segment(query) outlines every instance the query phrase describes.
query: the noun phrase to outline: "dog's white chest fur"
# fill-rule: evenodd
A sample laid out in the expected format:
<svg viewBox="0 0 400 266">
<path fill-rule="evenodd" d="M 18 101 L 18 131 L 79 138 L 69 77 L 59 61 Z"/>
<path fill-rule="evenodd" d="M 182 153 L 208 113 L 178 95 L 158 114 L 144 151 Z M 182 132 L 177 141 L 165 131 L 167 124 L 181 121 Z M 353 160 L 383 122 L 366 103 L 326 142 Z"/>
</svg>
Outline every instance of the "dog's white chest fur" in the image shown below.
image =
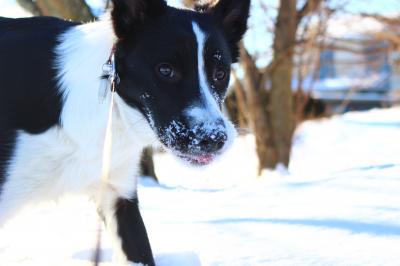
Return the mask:
<svg viewBox="0 0 400 266">
<path fill-rule="evenodd" d="M 55 127 L 39 135 L 32 135 L 22 132 L 18 133 L 16 150 L 9 165 L 7 181 L 4 185 L 4 193 L 2 198 L 10 210 L 15 210 L 27 203 L 31 203 L 48 198 L 53 199 L 58 197 L 66 192 L 71 193 L 84 193 L 94 196 L 100 184 L 102 162 L 103 134 L 94 134 L 92 141 L 91 149 L 76 142 L 60 127 Z M 111 170 L 108 182 L 111 188 L 117 191 L 120 196 L 131 197 L 135 196 L 137 172 L 144 140 L 136 135 L 130 135 L 129 129 L 125 127 L 116 108 L 113 121 L 113 141 Z"/>
</svg>

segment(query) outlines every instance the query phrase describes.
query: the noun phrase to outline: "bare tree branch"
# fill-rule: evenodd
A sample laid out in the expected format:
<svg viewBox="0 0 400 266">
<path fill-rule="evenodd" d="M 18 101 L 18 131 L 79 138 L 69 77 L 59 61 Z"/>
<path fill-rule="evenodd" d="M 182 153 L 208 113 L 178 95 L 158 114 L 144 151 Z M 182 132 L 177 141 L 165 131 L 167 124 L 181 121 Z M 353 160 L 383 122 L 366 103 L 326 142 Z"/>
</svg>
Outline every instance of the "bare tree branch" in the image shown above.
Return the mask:
<svg viewBox="0 0 400 266">
<path fill-rule="evenodd" d="M 372 13 L 373 14 L 364 13 L 359 14 L 363 17 L 366 17 L 376 19 L 376 20 L 386 24 L 388 25 L 392 25 L 399 26 L 400 24 L 400 17 L 390 17 L 384 16 L 380 14 Z"/>
<path fill-rule="evenodd" d="M 303 6 L 297 13 L 297 24 L 299 24 L 302 20 L 305 17 L 311 13 L 316 11 L 320 5 L 323 0 L 307 0 Z"/>
<path fill-rule="evenodd" d="M 107 10 L 110 6 L 111 4 L 111 0 L 106 0 L 105 6 L 105 10 Z"/>
</svg>

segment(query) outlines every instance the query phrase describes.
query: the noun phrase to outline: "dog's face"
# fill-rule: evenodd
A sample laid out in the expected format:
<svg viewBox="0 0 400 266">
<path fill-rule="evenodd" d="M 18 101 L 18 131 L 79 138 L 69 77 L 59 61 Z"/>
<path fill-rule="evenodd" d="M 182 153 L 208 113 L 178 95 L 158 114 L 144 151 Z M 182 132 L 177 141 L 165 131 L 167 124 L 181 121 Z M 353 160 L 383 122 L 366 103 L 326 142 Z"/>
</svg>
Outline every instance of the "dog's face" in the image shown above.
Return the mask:
<svg viewBox="0 0 400 266">
<path fill-rule="evenodd" d="M 116 58 L 117 71 L 120 77 L 120 82 L 117 86 L 117 92 L 130 106 L 139 110 L 146 118 L 161 142 L 178 156 L 196 165 L 203 165 L 212 161 L 214 157 L 223 152 L 235 136 L 234 126 L 222 115 L 221 108 L 229 82 L 231 64 L 237 61 L 238 53 L 238 44 L 246 29 L 250 0 L 239 1 L 231 0 L 222 0 L 214 7 L 200 7 L 201 12 L 175 9 L 167 6 L 163 0 L 114 0 L 112 14 L 115 32 L 119 40 L 117 45 Z"/>
</svg>

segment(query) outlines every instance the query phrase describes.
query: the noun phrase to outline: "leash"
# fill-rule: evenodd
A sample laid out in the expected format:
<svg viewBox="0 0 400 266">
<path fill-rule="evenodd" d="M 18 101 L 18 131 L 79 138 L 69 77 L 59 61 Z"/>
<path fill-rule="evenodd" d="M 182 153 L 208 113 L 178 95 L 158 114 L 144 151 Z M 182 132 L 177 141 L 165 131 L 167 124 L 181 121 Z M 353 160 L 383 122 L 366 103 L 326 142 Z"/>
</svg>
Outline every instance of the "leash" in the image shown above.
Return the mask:
<svg viewBox="0 0 400 266">
<path fill-rule="evenodd" d="M 97 197 L 97 202 L 99 207 L 103 206 L 104 195 L 107 185 L 110 173 L 111 164 L 112 148 L 112 121 L 114 105 L 115 87 L 120 81 L 116 71 L 115 64 L 115 57 L 116 45 L 114 44 L 111 51 L 109 58 L 103 66 L 103 73 L 101 82 L 99 90 L 99 99 L 100 103 L 104 103 L 110 90 L 111 92 L 110 103 L 108 111 L 107 125 L 106 128 L 103 146 L 102 158 L 102 162 L 101 181 Z M 99 266 L 101 258 L 101 249 L 102 227 L 102 220 L 99 214 L 96 244 L 96 247 L 94 252 L 93 257 L 94 266 Z"/>
</svg>

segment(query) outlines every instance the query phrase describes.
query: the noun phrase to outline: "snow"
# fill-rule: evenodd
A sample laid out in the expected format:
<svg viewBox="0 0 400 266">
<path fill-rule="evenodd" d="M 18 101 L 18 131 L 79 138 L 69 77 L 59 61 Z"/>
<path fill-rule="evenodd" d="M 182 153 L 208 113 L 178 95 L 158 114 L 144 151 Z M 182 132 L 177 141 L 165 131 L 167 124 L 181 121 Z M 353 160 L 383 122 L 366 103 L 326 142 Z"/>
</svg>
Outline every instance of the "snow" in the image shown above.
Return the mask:
<svg viewBox="0 0 400 266">
<path fill-rule="evenodd" d="M 160 178 L 160 185 L 148 179 L 142 179 L 139 185 L 141 207 L 158 266 L 243 265 L 400 265 L 400 161 L 400 107 L 352 113 L 302 124 L 295 134 L 291 165 L 288 170 L 282 167 L 274 171 L 265 170 L 261 177 L 257 177 L 254 138 L 250 135 L 238 139 L 232 149 L 219 161 L 205 169 L 191 169 L 167 154 L 158 154 L 155 159 L 156 170 Z M 89 266 L 96 237 L 97 219 L 93 205 L 84 198 L 77 196 L 29 208 L 0 230 L 0 265 L 76 265 Z M 110 243 L 104 233 L 102 266 L 111 265 L 112 252 Z"/>
<path fill-rule="evenodd" d="M 11 17 L 27 17 L 32 16 L 29 12 L 25 11 L 25 10 L 15 3 L 15 0 L 0 0 L 0 16 Z"/>
</svg>

